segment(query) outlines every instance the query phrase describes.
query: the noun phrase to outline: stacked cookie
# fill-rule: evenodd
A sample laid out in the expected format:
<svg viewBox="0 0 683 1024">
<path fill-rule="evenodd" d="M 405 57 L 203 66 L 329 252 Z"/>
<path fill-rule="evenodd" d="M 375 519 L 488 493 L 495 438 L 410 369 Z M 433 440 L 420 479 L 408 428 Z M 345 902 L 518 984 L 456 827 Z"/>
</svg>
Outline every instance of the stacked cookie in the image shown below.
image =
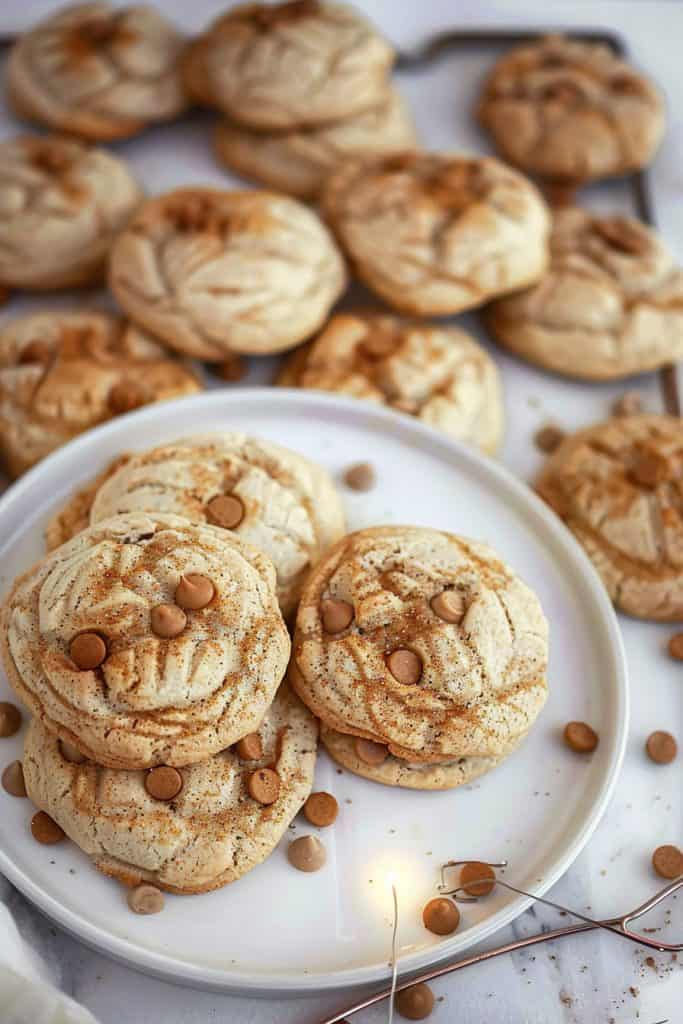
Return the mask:
<svg viewBox="0 0 683 1024">
<path fill-rule="evenodd" d="M 245 4 L 228 11 L 191 45 L 184 59 L 184 77 L 189 93 L 199 102 L 216 108 L 227 118 L 216 128 L 215 145 L 218 158 L 240 174 L 302 198 L 316 198 L 326 175 L 345 157 L 399 152 L 416 147 L 414 126 L 406 106 L 388 79 L 395 56 L 392 48 L 361 15 L 346 5 L 312 0 L 295 0 L 278 4 Z"/>
<path fill-rule="evenodd" d="M 282 612 L 292 613 L 307 571 L 345 530 L 340 501 L 327 474 L 300 456 L 272 444 L 230 433 L 179 442 L 121 459 L 75 496 L 48 529 L 49 554 L 15 583 L 2 611 L 2 656 L 11 685 L 34 716 L 27 735 L 23 767 L 26 790 L 51 825 L 33 831 L 38 837 L 66 833 L 91 857 L 98 868 L 130 885 L 147 883 L 175 892 L 202 892 L 234 880 L 269 855 L 308 796 L 313 782 L 317 735 L 315 719 L 283 682 L 291 645 Z"/>
</svg>

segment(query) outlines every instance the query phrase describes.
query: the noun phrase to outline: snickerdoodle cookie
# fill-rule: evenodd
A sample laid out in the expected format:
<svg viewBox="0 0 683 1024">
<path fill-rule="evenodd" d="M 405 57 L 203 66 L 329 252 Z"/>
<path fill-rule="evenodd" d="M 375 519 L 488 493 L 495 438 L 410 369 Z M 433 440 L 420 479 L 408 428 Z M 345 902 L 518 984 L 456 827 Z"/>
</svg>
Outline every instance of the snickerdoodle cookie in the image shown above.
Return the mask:
<svg viewBox="0 0 683 1024">
<path fill-rule="evenodd" d="M 180 351 L 206 360 L 220 361 L 229 353 L 267 354 L 293 347 L 319 329 L 346 285 L 344 261 L 330 233 L 314 212 L 295 199 L 260 191 L 230 192 L 207 188 L 183 188 L 146 201 L 117 238 L 111 250 L 109 279 L 112 291 L 131 318 Z"/>
<path fill-rule="evenodd" d="M 143 4 L 120 9 L 104 1 L 65 6 L 21 35 L 10 51 L 7 72 L 8 95 L 11 105 L 19 115 L 72 135 L 94 140 L 109 140 L 127 137 L 141 132 L 148 124 L 173 118 L 184 110 L 188 102 L 181 78 L 179 60 L 184 44 L 183 38 L 155 8 Z"/>
<path fill-rule="evenodd" d="M 16 582 L 1 611 L 2 656 L 11 685 L 31 711 L 52 732 L 100 764 L 115 768 L 135 769 L 162 765 L 181 766 L 206 759 L 258 728 L 286 670 L 291 643 L 277 604 L 274 569 L 268 557 L 225 530 L 169 514 L 117 516 L 88 528 L 44 558 Z"/>
<path fill-rule="evenodd" d="M 306 583 L 299 608 L 289 680 L 302 698 L 328 727 L 387 748 L 389 753 L 411 764 L 444 762 L 460 758 L 501 758 L 515 748 L 537 717 L 547 696 L 548 627 L 538 600 L 531 590 L 484 544 L 425 527 L 389 526 L 364 529 L 341 540 L 323 559 Z"/>
<path fill-rule="evenodd" d="M 77 493 L 48 526 L 48 546 L 55 547 L 70 535 L 68 531 L 82 528 L 84 518 L 92 525 L 118 514 L 170 512 L 198 523 L 209 523 L 222 528 L 263 551 L 273 562 L 277 576 L 277 594 L 283 614 L 289 616 L 295 609 L 304 579 L 323 553 L 345 533 L 344 511 L 331 478 L 323 468 L 277 444 L 233 432 L 184 439 L 118 460 L 115 470 L 105 472 L 96 485 Z"/>
<path fill-rule="evenodd" d="M 484 312 L 485 321 L 496 339 L 514 353 L 542 367 L 568 376 L 596 380 L 614 379 L 649 371 L 679 360 L 683 355 L 683 272 L 654 231 L 633 218 L 600 216 L 574 206 L 556 210 L 553 224 L 550 267 L 539 283 L 526 291 L 493 302 Z"/>
<path fill-rule="evenodd" d="M 546 205 L 537 189 L 517 172 L 494 159 L 417 152 L 370 160 L 348 160 L 328 179 L 323 191 L 323 209 L 362 281 L 396 309 L 415 315 L 448 315 L 483 304 L 487 299 L 533 284 L 545 270 L 548 261 L 547 240 L 551 222 Z"/>
<path fill-rule="evenodd" d="M 488 79 L 478 107 L 479 121 L 490 131 L 502 157 L 523 169 L 549 179 L 577 184 L 586 180 L 618 175 L 641 168 L 651 160 L 662 137 L 665 124 L 663 99 L 653 83 L 605 46 L 558 36 L 549 36 L 515 49 L 498 61 Z"/>
<path fill-rule="evenodd" d="M 240 755 L 240 746 L 224 749 L 203 762 L 177 769 L 169 768 L 162 777 L 152 772 L 112 770 L 80 757 L 34 718 L 25 739 L 23 767 L 28 796 L 91 858 L 98 869 L 130 886 L 145 881 L 172 892 L 201 893 L 237 880 L 271 853 L 311 791 L 315 764 L 317 727 L 314 718 L 286 686 L 282 686 L 250 741 L 249 760 Z"/>
<path fill-rule="evenodd" d="M 60 445 L 86 430 L 113 417 L 152 402 L 185 396 L 202 390 L 201 382 L 191 368 L 178 360 L 146 333 L 116 317 L 102 312 L 57 310 L 30 314 L 5 323 L 0 329 L 0 459 L 12 476 L 17 476 Z"/>
<path fill-rule="evenodd" d="M 0 143 L 0 286 L 32 290 L 53 290 L 97 283 L 103 278 L 107 255 L 114 236 L 124 225 L 142 199 L 142 191 L 122 159 L 108 152 L 61 136 L 19 136 Z"/>
<path fill-rule="evenodd" d="M 490 453 L 497 448 L 502 434 L 503 412 L 500 378 L 494 361 L 470 336 L 458 328 L 436 326 L 378 313 L 361 312 L 335 315 L 315 341 L 292 354 L 278 377 L 279 385 L 331 391 L 383 404 L 411 415 L 455 438 L 475 445 Z"/>
<path fill-rule="evenodd" d="M 585 549 L 602 578 L 615 605 L 628 614 L 647 619 L 674 621 L 683 620 L 683 421 L 672 416 L 636 415 L 618 418 L 581 430 L 565 439 L 548 460 L 537 482 L 537 491 L 560 516 Z"/>
</svg>

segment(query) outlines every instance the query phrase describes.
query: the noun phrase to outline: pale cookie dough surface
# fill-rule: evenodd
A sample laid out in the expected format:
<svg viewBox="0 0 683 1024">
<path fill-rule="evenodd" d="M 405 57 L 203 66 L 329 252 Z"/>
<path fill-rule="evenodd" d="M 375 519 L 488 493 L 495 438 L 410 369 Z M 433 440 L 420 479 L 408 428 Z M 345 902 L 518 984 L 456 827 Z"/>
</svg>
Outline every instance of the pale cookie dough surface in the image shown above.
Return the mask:
<svg viewBox="0 0 683 1024">
<path fill-rule="evenodd" d="M 218 496 L 231 495 L 241 503 L 245 515 L 229 532 L 260 549 L 273 561 L 277 575 L 277 594 L 284 616 L 294 613 L 305 577 L 327 549 L 345 533 L 345 519 L 340 499 L 328 473 L 302 456 L 276 444 L 234 432 L 185 439 L 128 457 L 114 472 L 106 471 L 96 485 L 78 493 L 51 523 L 47 535 L 59 544 L 72 524 L 79 529 L 84 517 L 93 525 L 114 515 L 163 512 L 176 514 L 198 523 L 214 522 L 209 503 Z"/>
<path fill-rule="evenodd" d="M 114 295 L 131 318 L 180 351 L 203 359 L 220 361 L 230 353 L 267 354 L 293 347 L 319 329 L 347 283 L 344 262 L 332 236 L 315 213 L 294 199 L 261 191 L 231 192 L 207 188 L 184 188 L 147 200 L 117 238 L 111 250 L 109 280 Z"/>
<path fill-rule="evenodd" d="M 594 380 L 615 379 L 656 369 L 683 358 L 683 273 L 655 232 L 632 218 L 598 216 L 579 208 L 564 208 L 556 211 L 551 238 L 551 264 L 541 281 L 527 291 L 495 301 L 485 310 L 484 319 L 496 340 L 522 358 L 563 375 Z"/>
<path fill-rule="evenodd" d="M 299 610 L 289 679 L 303 700 L 329 727 L 389 745 L 389 752 L 411 762 L 437 762 L 459 757 L 501 757 L 515 747 L 539 714 L 547 695 L 548 626 L 536 596 L 486 545 L 432 529 L 405 525 L 369 528 L 347 536 L 328 553 L 306 583 Z M 353 619 L 345 629 L 331 634 L 323 626 L 323 602 L 332 599 L 353 606 Z M 464 613 L 461 622 L 447 622 L 432 611 L 432 599 L 453 590 L 462 598 Z M 412 683 L 398 681 L 388 666 L 396 651 L 406 651 L 419 660 L 421 677 Z"/>
<path fill-rule="evenodd" d="M 70 134 L 93 140 L 119 139 L 136 134 L 152 123 L 177 117 L 188 104 L 181 78 L 179 60 L 185 40 L 155 8 L 146 5 L 118 8 L 103 2 L 70 5 L 62 8 L 19 37 L 10 53 L 7 72 L 8 93 L 11 104 L 19 115 Z"/>
<path fill-rule="evenodd" d="M 477 446 L 490 453 L 496 450 L 501 438 L 504 418 L 500 378 L 495 363 L 471 337 L 458 328 L 435 326 L 375 313 L 335 315 L 315 341 L 293 353 L 278 377 L 279 385 L 330 391 L 383 404 L 409 414 L 455 438 Z"/>
<path fill-rule="evenodd" d="M 492 158 L 472 158 L 451 154 L 409 153 L 393 157 L 347 161 L 328 180 L 323 191 L 323 209 L 361 280 L 393 307 L 413 315 L 447 315 L 482 304 L 487 299 L 535 283 L 547 266 L 547 243 L 550 221 L 547 208 L 538 190 L 520 174 Z"/>
<path fill-rule="evenodd" d="M 378 106 L 329 125 L 295 128 L 289 131 L 265 133 L 225 121 L 218 125 L 215 134 L 215 150 L 220 161 L 239 174 L 268 186 L 305 199 L 315 199 L 319 193 L 327 176 L 346 158 L 396 153 L 416 148 L 417 142 L 414 123 L 405 102 L 396 90 L 389 89 L 385 98 Z"/>
<path fill-rule="evenodd" d="M 117 516 L 87 529 L 49 555 L 16 582 L 2 609 L 2 656 L 9 679 L 21 700 L 49 729 L 99 763 L 116 768 L 142 768 L 164 763 L 179 766 L 203 760 L 257 728 L 286 670 L 291 643 L 276 601 L 274 568 L 265 555 L 225 531 L 169 514 Z M 189 574 L 204 575 L 214 584 L 214 597 L 204 609 L 187 611 L 187 624 L 180 634 L 169 640 L 152 632 L 151 611 L 158 604 L 172 604 L 180 579 Z M 95 670 L 79 670 L 69 653 L 73 638 L 84 632 L 99 634 L 108 646 L 105 661 Z"/>
<path fill-rule="evenodd" d="M 127 462 L 131 455 L 123 454 L 112 461 L 103 471 L 72 495 L 67 502 L 48 522 L 45 532 L 46 547 L 48 552 L 54 550 L 90 525 L 90 514 L 94 498 L 102 484 Z"/>
<path fill-rule="evenodd" d="M 664 100 L 652 82 L 604 46 L 556 36 L 550 36 L 513 50 L 496 64 L 485 85 L 478 109 L 479 120 L 490 132 L 502 156 L 520 168 L 551 179 L 573 182 L 624 174 L 646 165 L 653 157 L 665 130 Z"/>
<path fill-rule="evenodd" d="M 320 735 L 321 741 L 332 758 L 340 765 L 353 773 L 375 782 L 403 788 L 422 790 L 446 790 L 470 783 L 499 764 L 502 758 L 494 757 L 461 757 L 451 762 L 441 764 L 431 763 L 411 763 L 389 754 L 383 764 L 370 765 L 357 754 L 355 737 L 329 728 L 323 724 Z"/>
<path fill-rule="evenodd" d="M 196 374 L 143 331 L 108 313 L 56 311 L 30 314 L 7 322 L 0 328 L 0 457 L 13 477 L 17 476 L 62 444 L 81 433 L 117 415 L 156 401 L 177 398 L 199 392 L 203 387 Z"/>
<path fill-rule="evenodd" d="M 0 285 L 32 290 L 54 290 L 100 282 L 104 275 L 105 261 L 114 236 L 124 225 L 142 199 L 142 192 L 123 160 L 113 154 L 61 136 L 27 136 L 14 137 L 0 143 Z"/>
<path fill-rule="evenodd" d="M 255 3 L 236 6 L 218 19 L 191 47 L 185 64 L 185 83 L 197 100 L 215 106 L 232 120 L 256 129 L 295 129 L 308 125 L 318 125 L 347 118 L 378 105 L 383 98 L 394 57 L 393 49 L 359 13 L 347 5 L 304 0 L 272 5 Z"/>
<path fill-rule="evenodd" d="M 89 760 L 76 764 L 64 757 L 59 740 L 34 718 L 26 735 L 23 765 L 29 799 L 53 818 L 101 871 L 130 885 L 146 881 L 173 892 L 201 893 L 235 881 L 269 856 L 308 796 L 312 786 L 316 756 L 317 722 L 291 692 L 283 685 L 258 728 L 264 755 L 256 761 L 241 761 L 234 748 L 225 749 L 202 763 L 181 768 L 182 788 L 178 796 L 169 802 L 154 799 L 145 789 L 145 772 L 106 769 Z M 248 794 L 247 777 L 262 766 L 274 769 L 280 778 L 280 793 L 275 803 L 264 807 Z"/>
<path fill-rule="evenodd" d="M 560 516 L 590 556 L 617 608 L 640 618 L 677 622 L 683 619 L 683 422 L 675 417 L 642 415 L 618 418 L 590 427 L 566 438 L 544 466 L 536 485 L 538 492 Z"/>
</svg>

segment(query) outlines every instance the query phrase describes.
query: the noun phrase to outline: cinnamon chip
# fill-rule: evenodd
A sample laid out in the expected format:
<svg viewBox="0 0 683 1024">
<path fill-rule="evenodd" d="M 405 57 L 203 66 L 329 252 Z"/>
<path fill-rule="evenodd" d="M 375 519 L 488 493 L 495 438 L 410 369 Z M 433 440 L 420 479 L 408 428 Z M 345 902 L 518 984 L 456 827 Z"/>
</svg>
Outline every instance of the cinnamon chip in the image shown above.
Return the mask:
<svg viewBox="0 0 683 1024">
<path fill-rule="evenodd" d="M 317 827 L 327 827 L 334 823 L 338 815 L 338 803 L 333 795 L 323 791 L 311 794 L 306 801 L 303 808 L 304 815 L 311 824 Z"/>
<path fill-rule="evenodd" d="M 131 889 L 127 895 L 127 899 L 128 905 L 133 912 L 138 914 L 145 915 L 158 913 L 163 910 L 165 901 L 163 893 L 153 885 L 143 883 Z"/>
<path fill-rule="evenodd" d="M 209 501 L 206 508 L 210 522 L 226 529 L 235 529 L 241 522 L 244 517 L 245 512 L 243 504 L 239 498 L 233 495 L 218 495 Z"/>
<path fill-rule="evenodd" d="M 655 850 L 652 856 L 652 862 L 655 872 L 662 878 L 671 880 L 683 875 L 683 852 L 677 847 L 673 845 L 662 845 Z"/>
<path fill-rule="evenodd" d="M 73 745 L 61 739 L 59 741 L 59 748 L 62 755 L 68 762 L 77 764 L 82 763 L 86 760 L 85 756 Z"/>
<path fill-rule="evenodd" d="M 288 859 L 292 865 L 298 870 L 309 873 L 320 870 L 326 862 L 326 854 L 325 847 L 317 837 L 309 835 L 300 837 L 290 843 L 287 853 Z"/>
<path fill-rule="evenodd" d="M 71 657 L 79 670 L 93 670 L 103 663 L 107 655 L 107 650 L 105 642 L 99 634 L 92 632 L 84 632 L 73 638 L 70 644 L 69 651 Z"/>
<path fill-rule="evenodd" d="M 326 633 L 333 634 L 341 632 L 349 626 L 353 620 L 354 616 L 354 609 L 352 605 L 346 601 L 334 599 L 326 599 L 321 602 L 321 616 L 323 627 Z"/>
<path fill-rule="evenodd" d="M 175 600 L 181 609 L 200 610 L 207 606 L 214 597 L 215 589 L 213 582 L 205 576 L 198 574 L 187 574 L 182 577 L 175 592 Z"/>
<path fill-rule="evenodd" d="M 152 631 L 161 638 L 174 638 L 182 633 L 187 623 L 187 617 L 184 611 L 176 604 L 159 604 L 151 609 L 150 622 Z"/>
<path fill-rule="evenodd" d="M 643 449 L 635 451 L 633 464 L 631 468 L 631 475 L 635 482 L 642 486 L 652 489 L 665 482 L 670 474 L 669 460 L 663 455 L 652 450 Z"/>
<path fill-rule="evenodd" d="M 31 820 L 31 831 L 35 839 L 41 844 L 50 845 L 60 842 L 65 838 L 65 833 L 55 821 L 43 811 L 38 811 Z"/>
<path fill-rule="evenodd" d="M 19 798 L 23 798 L 27 796 L 23 772 L 23 767 L 21 761 L 16 760 L 9 763 L 5 768 L 2 774 L 1 783 L 6 792 L 15 797 Z"/>
<path fill-rule="evenodd" d="M 160 801 L 169 801 L 177 797 L 183 787 L 183 780 L 179 771 L 172 766 L 162 765 L 149 770 L 145 778 L 145 787 L 150 796 Z"/>
<path fill-rule="evenodd" d="M 241 760 L 259 760 L 263 755 L 263 748 L 261 738 L 257 732 L 246 735 L 236 745 L 236 751 Z"/>
<path fill-rule="evenodd" d="M 108 404 L 111 411 L 117 415 L 123 414 L 134 410 L 146 404 L 146 398 L 145 394 L 140 387 L 132 382 L 122 382 L 114 385 L 109 393 L 108 400 Z"/>
<path fill-rule="evenodd" d="M 370 462 L 362 462 L 350 466 L 344 473 L 343 478 L 346 485 L 351 489 L 360 492 L 366 492 L 370 490 L 375 486 L 376 480 L 376 473 L 374 468 Z"/>
<path fill-rule="evenodd" d="M 659 764 L 669 764 L 676 758 L 677 752 L 677 743 L 675 738 L 669 733 L 665 731 L 655 731 L 647 738 L 646 745 L 646 752 L 652 761 Z"/>
<path fill-rule="evenodd" d="M 251 797 L 264 805 L 270 805 L 277 801 L 280 791 L 280 778 L 275 770 L 267 768 L 263 768 L 250 775 L 247 784 L 248 791 Z"/>
<path fill-rule="evenodd" d="M 47 342 L 40 340 L 33 340 L 21 349 L 18 359 L 19 365 L 24 365 L 36 363 L 42 365 L 48 363 L 52 355 L 52 348 Z"/>
<path fill-rule="evenodd" d="M 222 362 L 211 367 L 215 375 L 225 382 L 238 382 L 243 378 L 246 372 L 246 365 L 243 359 L 239 355 L 235 355 L 230 357 Z"/>
<path fill-rule="evenodd" d="M 397 993 L 395 1002 L 397 1010 L 401 1016 L 409 1020 L 424 1020 L 430 1015 L 433 1009 L 435 1000 L 431 989 L 424 983 L 419 983 Z"/>
<path fill-rule="evenodd" d="M 565 727 L 563 735 L 566 743 L 572 750 L 578 753 L 589 753 L 595 750 L 598 745 L 599 737 L 589 725 L 583 722 L 569 722 Z"/>
<path fill-rule="evenodd" d="M 668 651 L 671 656 L 672 657 L 677 660 L 683 660 L 683 633 L 678 633 L 671 636 L 668 643 Z"/>
<path fill-rule="evenodd" d="M 613 416 L 620 417 L 626 417 L 638 414 L 642 412 L 642 398 L 636 391 L 629 391 L 620 397 L 613 405 L 611 411 Z"/>
<path fill-rule="evenodd" d="M 456 590 L 446 590 L 431 599 L 430 606 L 433 612 L 441 619 L 451 624 L 456 624 L 461 622 L 465 614 L 466 608 L 465 600 L 462 594 Z"/>
<path fill-rule="evenodd" d="M 455 903 L 451 899 L 440 897 L 431 900 L 424 906 L 422 915 L 425 928 L 435 934 L 442 936 L 452 934 L 458 927 L 460 920 L 460 913 Z"/>
<path fill-rule="evenodd" d="M 387 665 L 391 673 L 398 682 L 407 685 L 414 685 L 418 683 L 421 677 L 423 668 L 421 660 L 413 651 L 403 648 L 399 648 L 391 653 L 387 659 Z"/>
<path fill-rule="evenodd" d="M 354 742 L 355 751 L 360 760 L 369 765 L 374 766 L 379 766 L 386 760 L 389 755 L 389 751 L 385 745 L 363 738 L 357 737 Z"/>
<path fill-rule="evenodd" d="M 22 720 L 21 712 L 17 706 L 10 702 L 3 702 L 0 702 L 0 738 L 8 738 L 14 735 L 20 729 Z"/>
<path fill-rule="evenodd" d="M 546 424 L 537 431 L 534 436 L 534 441 L 537 448 L 544 453 L 549 454 L 555 451 L 563 441 L 566 435 L 562 429 L 553 424 Z"/>
<path fill-rule="evenodd" d="M 476 897 L 487 896 L 492 892 L 495 886 L 496 878 L 495 872 L 490 865 L 480 862 L 470 862 L 462 866 L 460 873 L 460 885 L 468 895 Z"/>
</svg>

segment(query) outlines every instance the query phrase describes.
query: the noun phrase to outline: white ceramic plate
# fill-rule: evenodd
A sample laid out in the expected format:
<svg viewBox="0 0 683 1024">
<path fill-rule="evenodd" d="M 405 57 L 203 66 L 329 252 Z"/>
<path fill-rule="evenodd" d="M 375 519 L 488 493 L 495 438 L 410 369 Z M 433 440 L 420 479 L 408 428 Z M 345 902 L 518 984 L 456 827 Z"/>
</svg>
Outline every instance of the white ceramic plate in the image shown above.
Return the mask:
<svg viewBox="0 0 683 1024">
<path fill-rule="evenodd" d="M 293 871 L 285 857 L 286 840 L 267 861 L 238 882 L 218 892 L 192 897 L 168 897 L 162 915 L 138 918 L 128 911 L 121 887 L 101 876 L 71 842 L 48 848 L 33 842 L 29 829 L 32 806 L 0 791 L 0 869 L 31 901 L 83 941 L 142 970 L 172 979 L 224 990 L 299 992 L 375 981 L 386 976 L 390 949 L 391 877 L 399 891 L 401 971 L 417 969 L 478 942 L 517 916 L 529 902 L 501 890 L 479 904 L 463 906 L 460 930 L 442 941 L 422 928 L 421 907 L 436 891 L 438 865 L 449 859 L 509 860 L 508 880 L 540 895 L 566 870 L 588 840 L 606 806 L 621 764 L 627 728 L 628 704 L 625 660 L 615 619 L 599 580 L 570 534 L 529 490 L 498 465 L 409 419 L 353 400 L 277 388 L 214 393 L 148 408 L 92 431 L 51 456 L 14 486 L 0 502 L 0 590 L 42 554 L 42 530 L 49 515 L 73 489 L 121 452 L 212 429 L 235 428 L 281 442 L 324 464 L 336 476 L 351 462 L 370 458 L 379 473 L 376 489 L 361 496 L 343 489 L 351 529 L 386 522 L 425 524 L 489 541 L 537 592 L 551 624 L 550 698 L 525 744 L 498 769 L 471 786 L 445 793 L 417 793 L 384 787 L 338 771 L 324 753 L 319 758 L 315 787 L 335 793 L 341 808 L 337 824 L 321 833 L 329 854 L 326 869 L 312 876 Z M 601 735 L 598 750 L 588 758 L 571 754 L 561 742 L 561 727 L 571 718 L 589 721 Z M 2 764 L 21 755 L 21 736 L 0 741 Z M 0 699 L 12 698 L 5 678 L 1 678 Z M 313 831 L 299 819 L 292 834 Z"/>
</svg>

